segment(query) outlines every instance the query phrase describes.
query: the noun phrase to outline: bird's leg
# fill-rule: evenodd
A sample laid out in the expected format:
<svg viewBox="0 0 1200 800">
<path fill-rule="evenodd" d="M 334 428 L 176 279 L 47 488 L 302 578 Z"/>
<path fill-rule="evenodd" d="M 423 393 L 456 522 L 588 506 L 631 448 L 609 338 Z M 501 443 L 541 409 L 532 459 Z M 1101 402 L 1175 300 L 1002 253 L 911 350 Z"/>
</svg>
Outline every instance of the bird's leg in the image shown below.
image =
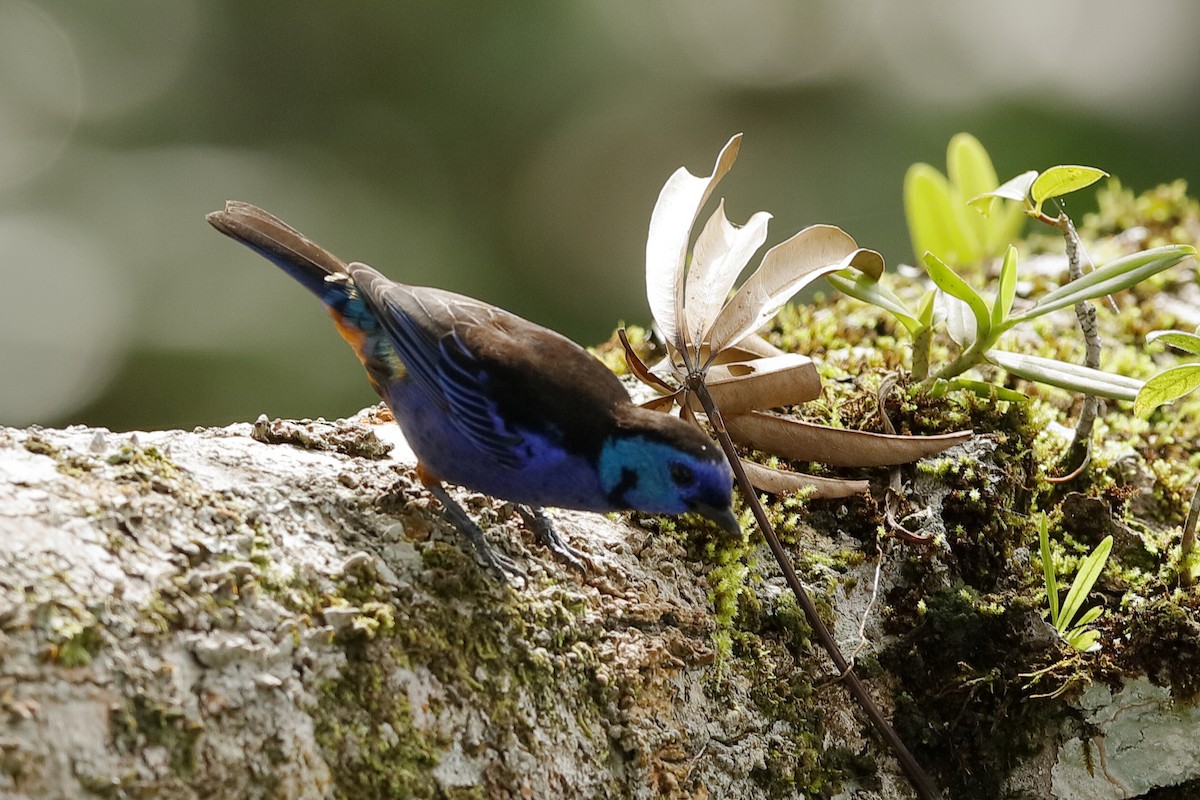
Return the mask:
<svg viewBox="0 0 1200 800">
<path fill-rule="evenodd" d="M 443 507 L 446 515 L 452 524 L 464 535 L 468 538 L 474 548 L 478 560 L 506 583 L 511 576 L 524 578 L 525 574 L 516 563 L 507 557 L 493 550 L 487 543 L 481 530 L 460 505 L 451 497 L 442 484 L 418 465 L 418 476 L 424 485 Z"/>
<path fill-rule="evenodd" d="M 552 523 L 541 508 L 524 506 L 518 504 L 516 508 L 521 517 L 534 533 L 536 539 L 552 553 L 569 566 L 581 572 L 587 571 L 583 553 L 569 545 L 559 536 Z"/>
</svg>

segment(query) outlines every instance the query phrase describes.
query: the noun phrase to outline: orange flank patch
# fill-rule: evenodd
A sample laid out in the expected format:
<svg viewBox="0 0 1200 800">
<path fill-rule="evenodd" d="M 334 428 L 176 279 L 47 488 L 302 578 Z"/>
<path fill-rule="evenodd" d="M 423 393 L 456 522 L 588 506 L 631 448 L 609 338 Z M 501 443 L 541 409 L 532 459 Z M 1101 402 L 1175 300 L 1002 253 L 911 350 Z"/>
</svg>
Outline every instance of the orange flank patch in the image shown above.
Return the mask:
<svg viewBox="0 0 1200 800">
<path fill-rule="evenodd" d="M 366 334 L 362 329 L 346 325 L 342 316 L 332 309 L 327 309 L 340 335 L 352 348 L 364 366 L 368 360 L 365 354 Z"/>
<path fill-rule="evenodd" d="M 360 328 L 346 324 L 343 317 L 332 309 L 327 309 L 340 335 L 351 347 L 374 381 L 375 370 L 381 368 L 380 360 L 374 360 L 374 364 L 366 352 L 367 338 L 366 333 Z M 389 346 L 385 352 L 378 354 L 382 357 L 391 379 L 403 378 L 407 371 L 403 363 Z M 376 391 L 383 396 L 382 388 L 376 385 Z"/>
<path fill-rule="evenodd" d="M 437 485 L 441 483 L 441 479 L 431 472 L 422 462 L 418 461 L 415 469 L 417 477 L 423 485 L 428 486 Z"/>
</svg>

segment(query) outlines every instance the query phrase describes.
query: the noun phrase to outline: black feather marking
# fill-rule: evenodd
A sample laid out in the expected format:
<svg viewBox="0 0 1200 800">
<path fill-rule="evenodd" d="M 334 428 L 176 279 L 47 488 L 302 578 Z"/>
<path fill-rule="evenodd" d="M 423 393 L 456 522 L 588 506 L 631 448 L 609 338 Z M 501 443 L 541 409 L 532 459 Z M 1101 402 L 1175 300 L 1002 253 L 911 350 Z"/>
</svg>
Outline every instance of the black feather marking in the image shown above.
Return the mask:
<svg viewBox="0 0 1200 800">
<path fill-rule="evenodd" d="M 452 330 L 440 339 L 441 358 L 438 363 L 441 380 L 440 385 L 450 406 L 455 423 L 473 435 L 476 445 L 493 455 L 499 462 L 508 466 L 519 466 L 521 462 L 518 447 L 524 440 L 506 426 L 494 400 L 490 397 L 487 377 L 459 337 Z"/>
<path fill-rule="evenodd" d="M 613 487 L 608 494 L 608 498 L 611 504 L 616 508 L 621 508 L 628 507 L 629 504 L 625 497 L 627 492 L 637 487 L 639 480 L 639 475 L 637 471 L 629 467 L 623 467 L 621 471 L 621 476 L 619 480 Z"/>
</svg>

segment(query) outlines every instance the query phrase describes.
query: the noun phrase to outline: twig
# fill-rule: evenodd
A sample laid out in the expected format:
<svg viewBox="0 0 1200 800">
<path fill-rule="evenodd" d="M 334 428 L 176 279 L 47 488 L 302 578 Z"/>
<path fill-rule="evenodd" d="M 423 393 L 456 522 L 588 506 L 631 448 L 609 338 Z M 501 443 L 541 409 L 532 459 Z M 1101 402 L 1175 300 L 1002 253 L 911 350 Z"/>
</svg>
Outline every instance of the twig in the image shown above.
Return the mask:
<svg viewBox="0 0 1200 800">
<path fill-rule="evenodd" d="M 814 636 L 832 660 L 851 694 L 867 715 L 876 731 L 891 749 L 918 795 L 924 800 L 938 800 L 942 797 L 929 777 L 889 723 L 845 658 L 800 581 L 747 476 L 714 401 L 703 380 L 703 372 L 693 372 L 688 379 L 688 389 L 695 392 L 733 469 L 737 483 L 758 524 L 760 529 L 786 580 L 805 616 Z"/>
<path fill-rule="evenodd" d="M 1090 459 L 1092 433 L 1100 400 L 1096 395 L 1085 395 L 1072 442 L 1060 465 L 1072 478 Z M 1099 369 L 1101 345 L 1097 324 L 1096 308 L 1086 300 L 1075 304 L 1074 309 L 1085 340 L 1085 366 L 1094 369 Z M 1064 237 L 1070 280 L 1079 280 L 1083 275 L 1080 260 L 1081 243 L 1076 229 L 1068 215 L 1063 211 L 1055 222 Z"/>
</svg>

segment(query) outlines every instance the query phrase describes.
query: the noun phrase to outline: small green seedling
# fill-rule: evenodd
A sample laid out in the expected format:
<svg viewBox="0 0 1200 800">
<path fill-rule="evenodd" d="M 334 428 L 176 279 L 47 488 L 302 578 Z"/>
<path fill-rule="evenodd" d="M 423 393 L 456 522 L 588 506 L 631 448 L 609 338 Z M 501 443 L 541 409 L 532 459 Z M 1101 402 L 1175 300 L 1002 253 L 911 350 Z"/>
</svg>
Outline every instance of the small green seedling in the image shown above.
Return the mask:
<svg viewBox="0 0 1200 800">
<path fill-rule="evenodd" d="M 1101 397 L 1133 402 L 1143 382 L 1093 368 L 997 349 L 998 339 L 1013 327 L 1043 315 L 1128 288 L 1195 255 L 1193 246 L 1177 245 L 1155 248 L 1119 258 L 1038 298 L 1032 307 L 1012 313 L 1019 278 L 1017 249 L 1011 244 L 1002 245 L 994 254 L 1004 253 L 999 276 L 989 301 L 950 264 L 962 266 L 992 255 L 996 236 L 1015 236 L 1020 227 L 1010 223 L 1014 207 L 1018 219 L 1028 216 L 1057 226 L 1059 222 L 1042 211 L 1045 201 L 1086 187 L 1107 174 L 1091 167 L 1057 166 L 1040 174 L 1032 170 L 996 187 L 991 163 L 976 140 L 954 138 L 949 159 L 953 179 L 948 181 L 926 165 L 916 165 L 906 179 L 906 211 L 922 263 L 933 285 L 922 295 L 915 310 L 884 284 L 883 276 L 847 269 L 825 276 L 837 290 L 890 312 L 913 337 L 912 373 L 926 391 L 936 394 L 949 388 L 980 389 L 980 383 L 960 377 L 968 370 L 988 362 L 1024 379 Z M 950 362 L 931 374 L 929 361 L 933 332 L 942 324 L 958 350 Z M 988 386 L 991 393 L 1010 399 L 1019 394 Z M 992 186 L 964 199 L 964 189 Z"/>
<path fill-rule="evenodd" d="M 1104 569 L 1112 547 L 1112 537 L 1108 536 L 1083 560 L 1061 607 L 1059 603 L 1057 577 L 1049 542 L 1048 525 L 1045 515 L 1038 515 L 1037 522 L 1039 533 L 1041 561 L 1045 582 L 1045 589 L 1049 604 L 1050 623 L 1064 640 L 1078 651 L 1087 652 L 1100 649 L 1099 632 L 1088 627 L 1098 619 L 1103 612 L 1103 606 L 1094 606 L 1081 614 L 1082 607 L 1096 581 Z"/>
</svg>

